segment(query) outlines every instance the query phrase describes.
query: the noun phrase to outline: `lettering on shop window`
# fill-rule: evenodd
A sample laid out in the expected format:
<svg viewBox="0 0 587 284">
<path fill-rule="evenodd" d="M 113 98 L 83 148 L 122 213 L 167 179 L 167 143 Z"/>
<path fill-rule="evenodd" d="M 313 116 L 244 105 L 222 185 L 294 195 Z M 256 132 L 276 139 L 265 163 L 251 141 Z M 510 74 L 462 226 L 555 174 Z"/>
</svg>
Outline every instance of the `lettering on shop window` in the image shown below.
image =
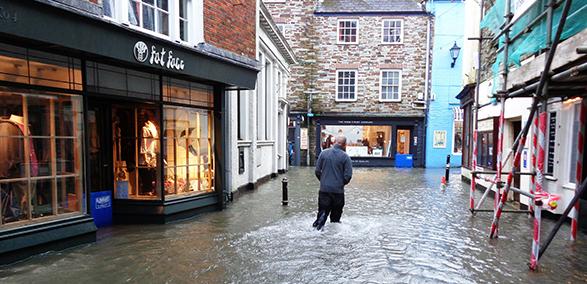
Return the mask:
<svg viewBox="0 0 587 284">
<path fill-rule="evenodd" d="M 183 60 L 173 55 L 173 51 L 163 48 L 159 49 L 154 45 L 151 46 L 150 51 L 147 45 L 144 42 L 140 41 L 135 44 L 133 51 L 135 58 L 138 62 L 146 62 L 148 58 L 149 64 L 154 65 L 158 65 L 165 68 L 179 70 L 184 70 L 185 65 Z"/>
<path fill-rule="evenodd" d="M 7 9 L 1 6 L 0 7 L 0 22 L 5 23 L 11 22 L 16 23 L 17 21 L 17 13 L 14 11 L 10 11 Z"/>
</svg>

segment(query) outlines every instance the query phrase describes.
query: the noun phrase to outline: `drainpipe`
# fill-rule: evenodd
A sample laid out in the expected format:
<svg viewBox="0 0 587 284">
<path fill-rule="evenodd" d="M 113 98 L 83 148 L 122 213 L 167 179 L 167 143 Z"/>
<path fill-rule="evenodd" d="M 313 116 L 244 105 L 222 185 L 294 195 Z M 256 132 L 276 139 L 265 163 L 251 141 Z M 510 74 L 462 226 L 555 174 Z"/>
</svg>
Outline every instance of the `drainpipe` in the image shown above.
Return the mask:
<svg viewBox="0 0 587 284">
<path fill-rule="evenodd" d="M 424 102 L 424 106 L 417 106 L 417 104 L 416 103 L 412 103 L 412 108 L 417 109 L 423 109 L 421 110 L 427 109 L 428 104 L 429 92 L 430 69 L 430 46 L 431 42 L 430 38 L 431 34 L 431 25 L 430 14 L 427 18 L 427 22 L 426 43 L 426 49 L 425 68 L 426 72 L 425 73 L 425 86 L 423 102 Z"/>
<path fill-rule="evenodd" d="M 225 89 L 223 92 L 223 97 L 222 114 L 224 115 L 223 124 L 223 132 L 222 139 L 225 141 L 222 144 L 222 151 L 224 155 L 224 166 L 225 174 L 224 191 L 222 197 L 222 204 L 225 208 L 232 193 L 232 171 L 234 166 L 232 163 L 232 134 L 231 121 L 233 118 L 233 112 L 231 111 L 233 95 L 233 92 L 235 92 L 238 97 L 240 94 L 240 90 L 235 91 L 227 90 Z"/>
<path fill-rule="evenodd" d="M 430 43 L 431 23 L 430 16 L 428 16 L 427 19 L 427 25 L 426 46 L 426 58 L 425 62 L 426 66 L 425 83 L 425 93 L 424 100 L 427 104 L 428 103 L 429 93 L 429 88 L 430 58 Z"/>
</svg>

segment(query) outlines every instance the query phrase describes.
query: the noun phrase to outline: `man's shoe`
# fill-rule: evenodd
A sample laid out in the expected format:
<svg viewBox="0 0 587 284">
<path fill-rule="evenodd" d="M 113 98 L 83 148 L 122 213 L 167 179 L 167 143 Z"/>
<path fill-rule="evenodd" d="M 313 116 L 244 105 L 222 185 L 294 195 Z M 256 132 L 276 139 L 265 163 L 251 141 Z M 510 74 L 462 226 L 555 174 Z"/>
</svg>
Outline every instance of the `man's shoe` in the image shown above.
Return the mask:
<svg viewBox="0 0 587 284">
<path fill-rule="evenodd" d="M 312 225 L 312 227 L 315 227 L 313 228 L 317 227 L 319 223 L 319 219 L 317 219 L 317 221 L 316 219 Z"/>
<path fill-rule="evenodd" d="M 325 224 L 326 223 L 327 215 L 324 211 L 316 221 L 315 223 L 317 223 L 316 229 L 319 230 L 321 230 Z"/>
</svg>

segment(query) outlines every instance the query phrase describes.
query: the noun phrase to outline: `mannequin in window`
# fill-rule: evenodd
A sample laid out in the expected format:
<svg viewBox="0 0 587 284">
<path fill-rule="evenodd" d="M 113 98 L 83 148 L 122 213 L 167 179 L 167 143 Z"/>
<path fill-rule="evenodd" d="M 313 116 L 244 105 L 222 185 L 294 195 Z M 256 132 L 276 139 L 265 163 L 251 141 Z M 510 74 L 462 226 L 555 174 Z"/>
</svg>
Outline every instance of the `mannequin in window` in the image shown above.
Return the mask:
<svg viewBox="0 0 587 284">
<path fill-rule="evenodd" d="M 24 138 L 24 131 L 28 132 L 28 128 L 24 126 L 22 117 L 14 114 L 22 111 L 21 106 L 15 106 L 11 107 L 4 107 L 0 116 L 0 166 L 0 180 L 5 179 L 26 178 L 25 164 L 25 157 Z M 15 182 L 0 184 L 1 197 L 3 222 L 10 222 L 25 219 L 28 211 L 27 185 L 27 181 L 19 181 Z M 32 143 L 29 143 L 30 151 L 31 175 L 36 176 L 38 173 L 38 164 Z"/>
<path fill-rule="evenodd" d="M 141 195 L 156 195 L 157 177 L 157 168 L 159 148 L 159 135 L 158 128 L 156 124 L 157 121 L 153 112 L 153 111 L 143 109 L 140 113 L 139 121 L 142 126 L 140 131 L 141 135 L 140 140 L 139 164 L 141 168 L 139 175 L 139 190 Z"/>
</svg>

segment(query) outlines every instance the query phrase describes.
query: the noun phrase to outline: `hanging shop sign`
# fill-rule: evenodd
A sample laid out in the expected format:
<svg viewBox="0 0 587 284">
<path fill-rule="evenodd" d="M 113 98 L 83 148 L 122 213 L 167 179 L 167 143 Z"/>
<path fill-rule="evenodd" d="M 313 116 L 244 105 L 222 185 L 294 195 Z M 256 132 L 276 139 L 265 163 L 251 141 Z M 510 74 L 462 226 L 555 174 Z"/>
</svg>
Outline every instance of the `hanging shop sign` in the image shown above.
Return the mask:
<svg viewBox="0 0 587 284">
<path fill-rule="evenodd" d="M 147 62 L 151 65 L 158 65 L 165 68 L 183 71 L 184 67 L 184 60 L 174 56 L 172 50 L 167 50 L 163 47 L 159 48 L 152 44 L 150 48 L 147 44 L 142 41 L 139 41 L 135 43 L 133 50 L 134 57 L 138 62 L 143 63 Z"/>
<path fill-rule="evenodd" d="M 305 150 L 309 149 L 308 148 L 308 129 L 306 128 L 301 128 L 300 131 L 300 149 Z"/>
</svg>

